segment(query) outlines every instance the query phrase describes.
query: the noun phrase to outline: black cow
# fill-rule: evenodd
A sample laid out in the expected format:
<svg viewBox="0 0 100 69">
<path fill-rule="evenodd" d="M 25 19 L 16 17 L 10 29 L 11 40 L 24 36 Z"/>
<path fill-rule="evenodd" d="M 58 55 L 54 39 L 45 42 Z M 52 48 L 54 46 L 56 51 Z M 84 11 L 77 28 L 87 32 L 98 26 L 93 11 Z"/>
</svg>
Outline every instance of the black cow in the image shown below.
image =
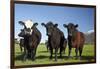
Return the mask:
<svg viewBox="0 0 100 69">
<path fill-rule="evenodd" d="M 46 27 L 47 34 L 48 38 L 48 42 L 50 50 L 51 56 L 50 54 L 50 59 L 52 59 L 53 49 L 55 49 L 55 61 L 57 61 L 57 54 L 59 47 L 60 49 L 60 57 L 62 57 L 62 52 L 64 48 L 63 46 L 65 38 L 63 32 L 57 28 L 58 24 L 53 24 L 52 22 L 48 22 L 47 24 L 42 23 L 41 25 L 45 27 Z"/>
<path fill-rule="evenodd" d="M 68 56 L 70 57 L 71 49 L 73 48 L 77 48 L 75 49 L 76 55 L 76 59 L 78 56 L 78 52 L 79 50 L 79 55 L 81 59 L 81 56 L 84 44 L 85 40 L 85 37 L 83 33 L 77 30 L 78 25 L 76 24 L 75 26 L 73 23 L 69 23 L 67 26 L 66 24 L 62 25 L 66 28 L 67 28 L 68 32 L 68 42 L 69 48 L 69 52 Z"/>
<path fill-rule="evenodd" d="M 25 51 L 24 52 L 24 56 L 23 60 L 26 60 L 27 57 L 31 57 L 32 61 L 33 60 L 35 59 L 36 51 L 41 39 L 41 35 L 40 31 L 35 27 L 39 24 L 38 23 L 34 23 L 32 27 L 31 28 L 27 28 L 25 24 L 25 22 L 21 21 L 19 21 L 19 25 L 20 24 L 24 26 L 24 29 L 22 29 L 18 36 L 20 37 L 24 37 L 24 45 Z"/>
</svg>

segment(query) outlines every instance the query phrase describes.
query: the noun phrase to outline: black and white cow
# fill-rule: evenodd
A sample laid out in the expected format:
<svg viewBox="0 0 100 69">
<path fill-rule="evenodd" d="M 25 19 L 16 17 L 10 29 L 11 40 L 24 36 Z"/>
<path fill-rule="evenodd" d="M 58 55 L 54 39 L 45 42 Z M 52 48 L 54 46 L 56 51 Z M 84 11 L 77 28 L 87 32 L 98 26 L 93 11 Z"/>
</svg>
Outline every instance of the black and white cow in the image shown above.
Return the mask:
<svg viewBox="0 0 100 69">
<path fill-rule="evenodd" d="M 35 59 L 36 51 L 41 39 L 41 34 L 39 30 L 38 30 L 36 26 L 39 24 L 37 23 L 33 23 L 32 20 L 29 20 L 25 21 L 19 21 L 19 24 L 25 27 L 22 29 L 21 28 L 21 32 L 17 35 L 20 37 L 23 37 L 24 39 L 24 45 L 25 51 L 24 52 L 24 56 L 23 60 L 26 60 L 27 57 L 30 57 L 33 61 Z"/>
</svg>

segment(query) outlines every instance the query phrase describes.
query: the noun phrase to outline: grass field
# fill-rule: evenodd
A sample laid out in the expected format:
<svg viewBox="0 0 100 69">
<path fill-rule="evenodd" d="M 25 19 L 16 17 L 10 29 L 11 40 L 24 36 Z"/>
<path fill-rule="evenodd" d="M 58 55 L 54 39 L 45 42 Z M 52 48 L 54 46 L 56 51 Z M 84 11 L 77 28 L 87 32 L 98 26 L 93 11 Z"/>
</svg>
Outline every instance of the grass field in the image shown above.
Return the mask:
<svg viewBox="0 0 100 69">
<path fill-rule="evenodd" d="M 82 59 L 80 60 L 75 58 L 75 51 L 73 47 L 72 52 L 71 54 L 72 58 L 68 58 L 68 48 L 66 48 L 66 51 L 64 55 L 63 53 L 63 58 L 61 58 L 63 59 L 59 58 L 59 53 L 58 56 L 58 60 L 56 63 L 54 60 L 54 56 L 53 54 L 53 58 L 51 61 L 49 58 L 50 53 L 48 52 L 46 47 L 44 46 L 46 45 L 39 45 L 37 49 L 36 58 L 36 60 L 34 61 L 28 59 L 24 62 L 22 61 L 23 55 L 22 57 L 22 52 L 21 52 L 19 47 L 18 44 L 15 44 L 15 66 L 24 65 L 32 65 L 43 64 L 47 64 L 62 63 L 67 63 L 82 62 L 93 62 L 94 60 L 94 54 L 95 56 L 94 50 L 94 46 L 89 44 L 84 46 L 82 55 Z"/>
</svg>

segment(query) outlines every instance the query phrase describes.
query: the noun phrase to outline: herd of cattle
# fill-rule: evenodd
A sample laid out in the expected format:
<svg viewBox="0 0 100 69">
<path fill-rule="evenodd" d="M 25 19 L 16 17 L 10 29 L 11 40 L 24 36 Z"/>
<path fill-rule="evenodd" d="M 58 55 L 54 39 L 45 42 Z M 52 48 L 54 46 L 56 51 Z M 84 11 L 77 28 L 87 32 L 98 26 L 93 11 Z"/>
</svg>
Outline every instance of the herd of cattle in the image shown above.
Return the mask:
<svg viewBox="0 0 100 69">
<path fill-rule="evenodd" d="M 59 48 L 60 50 L 59 55 L 60 53 L 60 58 L 62 58 L 62 52 L 65 51 L 67 44 L 68 42 L 68 47 L 69 51 L 68 53 L 68 57 L 70 57 L 72 47 L 73 48 L 75 48 L 76 58 L 78 58 L 78 50 L 79 52 L 79 56 L 81 59 L 81 56 L 85 40 L 84 34 L 81 32 L 77 30 L 78 25 L 77 24 L 75 25 L 72 23 L 67 24 L 69 25 L 63 24 L 63 26 L 67 29 L 68 33 L 68 36 L 67 37 L 69 38 L 65 39 L 64 34 L 57 26 L 59 25 L 57 24 L 52 23 L 54 22 L 50 22 L 46 23 L 41 23 L 42 26 L 46 28 L 46 35 L 48 36 L 47 47 L 49 48 L 50 54 L 50 59 L 52 59 L 53 51 L 54 50 L 55 57 L 55 61 L 57 61 L 57 53 Z M 32 20 L 29 20 L 27 21 L 32 23 L 32 26 L 30 28 L 26 26 L 26 22 L 24 21 L 19 21 L 19 24 L 25 27 L 23 29 L 22 28 L 19 34 L 18 35 L 18 36 L 23 38 L 24 39 L 20 39 L 20 45 L 21 51 L 23 46 L 24 50 L 24 53 L 23 60 L 27 60 L 25 59 L 29 57 L 33 60 L 35 60 L 36 52 L 36 51 L 41 40 L 41 36 L 42 36 L 40 31 L 39 31 L 37 27 L 38 23 L 33 23 Z"/>
</svg>

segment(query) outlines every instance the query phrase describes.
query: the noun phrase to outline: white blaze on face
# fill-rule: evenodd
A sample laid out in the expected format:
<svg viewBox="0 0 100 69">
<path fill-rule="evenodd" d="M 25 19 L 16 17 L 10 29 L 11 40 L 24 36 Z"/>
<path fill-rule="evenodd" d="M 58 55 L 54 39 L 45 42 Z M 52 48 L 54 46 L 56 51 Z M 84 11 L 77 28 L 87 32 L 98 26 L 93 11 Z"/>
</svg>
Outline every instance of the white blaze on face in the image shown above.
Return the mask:
<svg viewBox="0 0 100 69">
<path fill-rule="evenodd" d="M 26 28 L 30 28 L 31 29 L 30 35 L 31 33 L 32 35 L 32 29 L 31 28 L 33 25 L 33 24 L 32 20 L 27 20 L 25 21 L 24 21 Z"/>
<path fill-rule="evenodd" d="M 34 25 L 33 24 L 32 20 L 28 20 L 23 22 L 26 24 L 24 25 L 28 28 L 30 28 Z"/>
</svg>

